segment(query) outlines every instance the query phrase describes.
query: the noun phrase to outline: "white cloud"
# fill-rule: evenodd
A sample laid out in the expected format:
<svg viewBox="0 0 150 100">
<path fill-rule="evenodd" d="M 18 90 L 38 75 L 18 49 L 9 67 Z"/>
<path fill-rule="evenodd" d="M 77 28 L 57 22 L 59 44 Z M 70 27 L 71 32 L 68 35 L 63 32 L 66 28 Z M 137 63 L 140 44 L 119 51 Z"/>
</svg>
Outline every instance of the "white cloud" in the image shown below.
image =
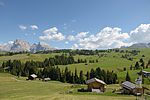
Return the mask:
<svg viewBox="0 0 150 100">
<path fill-rule="evenodd" d="M 127 45 L 131 45 L 131 43 L 127 43 L 124 41 L 129 40 L 130 36 L 129 37 L 128 33 L 121 33 L 121 29 L 119 28 L 113 28 L 107 27 L 103 29 L 100 32 L 95 35 L 90 35 L 89 37 L 81 39 L 81 37 L 78 41 L 78 46 L 79 48 L 86 49 L 90 49 L 105 48 L 116 48 Z M 83 34 L 80 36 L 84 36 Z M 73 46 L 73 47 L 77 47 L 77 46 Z"/>
<path fill-rule="evenodd" d="M 19 28 L 22 30 L 26 30 L 27 28 L 27 27 L 23 25 L 19 25 Z"/>
<path fill-rule="evenodd" d="M 43 40 L 47 40 L 56 41 L 60 41 L 65 39 L 65 36 L 61 33 L 59 32 L 58 34 L 58 29 L 55 27 L 48 29 L 43 32 L 44 34 L 44 36 L 40 36 L 39 38 Z"/>
<path fill-rule="evenodd" d="M 65 44 L 69 44 L 68 40 L 67 42 L 66 40 Z"/>
<path fill-rule="evenodd" d="M 14 43 L 14 41 L 9 41 L 8 44 L 10 44 L 10 45 Z"/>
<path fill-rule="evenodd" d="M 69 35 L 68 38 L 68 40 L 73 41 L 75 41 L 75 37 L 73 35 Z"/>
<path fill-rule="evenodd" d="M 73 41 L 83 39 L 81 38 L 86 37 L 89 32 L 82 32 L 78 33 L 76 36 L 70 35 L 68 36 L 68 40 Z"/>
<path fill-rule="evenodd" d="M 77 49 L 79 47 L 78 44 L 74 44 L 71 49 Z"/>
<path fill-rule="evenodd" d="M 81 32 L 77 34 L 76 37 L 77 38 L 79 38 L 86 37 L 89 32 Z"/>
<path fill-rule="evenodd" d="M 134 30 L 130 32 L 130 36 L 131 40 L 132 41 L 136 43 L 146 43 L 150 42 L 150 24 L 142 24 Z"/>
<path fill-rule="evenodd" d="M 38 26 L 36 25 L 31 25 L 30 28 L 34 30 L 34 29 L 38 29 Z"/>
</svg>

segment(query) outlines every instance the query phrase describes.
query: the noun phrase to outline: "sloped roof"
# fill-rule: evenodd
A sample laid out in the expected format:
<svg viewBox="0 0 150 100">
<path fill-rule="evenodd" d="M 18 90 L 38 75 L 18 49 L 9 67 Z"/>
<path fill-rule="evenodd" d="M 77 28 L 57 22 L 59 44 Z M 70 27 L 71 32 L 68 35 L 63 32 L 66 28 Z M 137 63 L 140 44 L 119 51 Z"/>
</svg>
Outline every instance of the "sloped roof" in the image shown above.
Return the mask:
<svg viewBox="0 0 150 100">
<path fill-rule="evenodd" d="M 34 74 L 33 74 L 29 76 L 32 76 L 30 77 L 36 78 L 38 76 Z"/>
<path fill-rule="evenodd" d="M 144 74 L 149 74 L 150 76 L 150 72 L 144 71 L 140 71 Z"/>
<path fill-rule="evenodd" d="M 136 88 L 135 84 L 128 81 L 121 83 L 120 85 L 125 88 L 130 90 Z"/>
<path fill-rule="evenodd" d="M 88 80 L 87 79 L 86 84 L 88 84 L 94 82 L 98 82 L 105 85 L 107 84 L 101 80 L 100 80 L 96 78 L 93 78 Z"/>
</svg>

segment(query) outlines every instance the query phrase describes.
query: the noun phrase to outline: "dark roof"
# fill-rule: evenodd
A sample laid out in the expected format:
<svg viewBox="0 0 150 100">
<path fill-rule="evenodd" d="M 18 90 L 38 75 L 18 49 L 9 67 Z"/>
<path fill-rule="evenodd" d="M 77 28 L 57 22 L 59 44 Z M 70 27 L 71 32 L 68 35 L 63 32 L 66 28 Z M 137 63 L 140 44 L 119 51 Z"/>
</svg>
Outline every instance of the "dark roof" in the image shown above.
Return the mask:
<svg viewBox="0 0 150 100">
<path fill-rule="evenodd" d="M 101 80 L 100 80 L 96 78 L 93 78 L 88 80 L 87 79 L 86 84 L 88 84 L 93 82 L 97 82 L 105 85 L 107 84 Z"/>
<path fill-rule="evenodd" d="M 144 71 L 140 71 L 144 74 L 150 75 L 150 72 Z"/>
<path fill-rule="evenodd" d="M 144 71 L 141 71 L 136 74 L 142 75 L 140 74 L 149 75 L 150 75 L 150 72 Z"/>
<path fill-rule="evenodd" d="M 121 83 L 120 85 L 125 88 L 129 90 L 136 88 L 135 84 L 128 81 Z"/>
</svg>

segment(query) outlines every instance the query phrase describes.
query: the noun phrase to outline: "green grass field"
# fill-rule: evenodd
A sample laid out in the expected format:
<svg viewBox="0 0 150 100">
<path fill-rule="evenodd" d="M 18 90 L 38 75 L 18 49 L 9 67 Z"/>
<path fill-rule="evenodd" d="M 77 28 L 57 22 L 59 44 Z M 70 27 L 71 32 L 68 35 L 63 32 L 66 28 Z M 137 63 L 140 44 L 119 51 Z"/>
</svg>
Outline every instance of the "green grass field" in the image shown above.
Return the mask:
<svg viewBox="0 0 150 100">
<path fill-rule="evenodd" d="M 136 73 L 141 71 L 142 70 L 128 70 L 129 75 L 130 75 L 132 83 L 133 82 L 135 82 L 135 79 L 139 77 L 140 76 Z M 122 71 L 124 72 L 119 72 L 117 73 L 118 79 L 121 81 L 119 82 L 124 81 L 125 81 L 125 79 L 127 71 Z M 149 78 L 144 78 L 144 83 L 150 85 L 150 80 L 147 79 Z M 142 71 L 147 71 L 150 72 L 150 69 L 145 69 Z"/>
<path fill-rule="evenodd" d="M 104 56 L 99 58 L 99 56 L 98 55 L 90 56 L 78 55 L 74 56 L 74 57 L 77 62 L 78 58 L 85 60 L 83 59 L 87 59 L 87 61 L 92 60 L 96 60 L 97 58 L 99 62 L 97 63 L 88 63 L 88 65 L 86 65 L 83 63 L 78 64 L 74 64 L 63 66 L 65 65 L 62 65 L 58 66 L 62 69 L 66 69 L 64 68 L 67 66 L 71 71 L 74 71 L 76 67 L 80 72 L 80 70 L 87 71 L 91 69 L 91 68 L 95 68 L 99 67 L 103 69 L 110 70 L 119 71 L 123 69 L 125 67 L 130 67 L 131 65 L 135 65 L 136 60 L 137 61 L 139 61 L 140 58 L 144 58 L 142 59 L 144 60 L 146 64 L 150 58 L 150 49 L 136 49 L 141 51 L 138 55 L 134 56 L 130 56 L 134 58 L 134 60 L 132 61 L 128 60 L 124 58 L 121 58 L 122 54 L 125 54 L 123 53 L 115 53 L 117 52 L 106 53 L 104 54 L 108 54 Z M 0 56 L 0 66 L 4 60 L 5 61 L 12 59 L 10 60 L 22 60 L 20 61 L 25 62 L 31 60 L 38 61 L 42 61 L 46 58 L 52 57 L 56 55 L 60 55 L 63 53 L 52 53 L 48 54 L 29 54 L 31 55 L 25 54 L 21 54 L 10 56 Z M 141 57 L 143 56 L 141 55 L 145 55 L 145 57 Z M 104 53 L 99 53 L 102 54 Z M 1 53 L 3 53 L 2 51 Z"/>
<path fill-rule="evenodd" d="M 135 100 L 136 98 L 135 96 L 129 95 L 120 95 L 113 93 L 111 93 L 112 89 L 116 88 L 120 88 L 120 86 L 116 84 L 117 85 L 107 85 L 107 89 L 106 93 L 102 94 L 86 93 L 80 93 L 76 91 L 78 89 L 76 88 L 71 88 L 71 86 L 72 84 L 57 82 L 56 81 L 44 82 L 38 80 L 36 81 L 26 81 L 25 78 L 22 78 L 18 80 L 15 76 L 5 73 L 0 73 L 0 100 L 84 100 L 105 100 L 103 99 L 112 100 Z M 87 87 L 85 84 L 83 87 Z M 82 88 L 80 87 L 78 87 L 78 88 Z M 15 80 L 16 78 L 17 80 Z"/>
<path fill-rule="evenodd" d="M 136 100 L 136 97 L 131 95 L 120 95 L 112 92 L 112 91 L 115 87 L 116 89 L 120 88 L 119 84 L 107 85 L 107 91 L 103 94 L 85 93 L 77 92 L 77 88 L 87 88 L 87 84 L 80 87 L 73 87 L 72 89 L 72 84 L 57 82 L 58 81 L 43 82 L 39 80 L 33 81 L 25 81 L 26 77 L 21 77 L 19 78 L 15 76 L 11 75 L 7 73 L 0 73 L 0 100 L 84 100 L 113 100 Z M 99 63 L 86 63 L 89 65 L 85 65 L 85 63 L 74 64 L 68 65 L 59 65 L 60 68 L 64 70 L 66 66 L 70 70 L 74 72 L 75 68 L 79 71 L 81 70 L 85 73 L 91 69 L 92 68 L 96 69 L 94 68 L 100 67 L 101 69 L 108 70 L 113 70 L 118 73 L 117 74 L 119 81 L 125 81 L 125 79 L 127 71 L 123 71 L 123 68 L 126 67 L 128 71 L 132 81 L 133 83 L 138 76 L 139 75 L 135 74 L 141 70 L 128 70 L 128 68 L 132 65 L 134 66 L 136 61 L 139 61 L 140 58 L 142 58 L 146 64 L 150 58 L 150 49 L 138 49 L 141 51 L 138 55 L 130 57 L 134 58 L 133 61 L 128 60 L 124 58 L 121 58 L 122 54 L 126 54 L 124 53 L 115 53 L 117 52 L 105 53 L 108 54 L 100 58 L 98 55 L 90 56 L 77 55 L 75 56 L 74 57 L 77 62 L 78 58 L 83 59 L 87 59 L 87 61 L 91 60 L 95 60 L 98 59 Z M 61 53 L 53 53 L 49 54 L 29 54 L 31 55 L 25 54 L 19 54 L 11 56 L 0 56 L 0 67 L 3 61 L 12 60 L 20 60 L 24 62 L 31 60 L 38 61 L 42 61 L 46 58 L 53 57 L 56 55 L 61 55 Z M 150 82 L 149 80 L 145 78 L 144 81 L 144 86 L 148 87 L 150 90 Z M 150 69 L 144 69 L 145 71 L 149 71 L 150 73 Z M 1 55 L 4 52 L 0 52 Z M 146 55 L 143 58 L 142 55 Z M 99 53 L 102 54 L 104 53 Z"/>
<path fill-rule="evenodd" d="M 136 49 L 140 51 L 140 53 L 139 54 L 135 56 L 131 56 L 133 59 L 134 57 L 133 61 L 128 60 L 124 58 L 121 58 L 121 56 L 126 53 L 122 53 L 118 52 L 105 53 L 106 54 L 105 56 L 101 57 L 100 57 L 97 55 L 90 56 L 82 55 L 78 55 L 74 56 L 75 60 L 77 61 L 79 58 L 84 60 L 85 58 L 87 61 L 87 65 L 84 63 L 75 64 L 65 65 L 61 65 L 57 66 L 59 67 L 63 70 L 65 70 L 65 67 L 68 67 L 68 69 L 74 72 L 76 67 L 77 70 L 79 74 L 80 70 L 83 70 L 84 74 L 92 68 L 97 69 L 95 68 L 100 67 L 102 69 L 108 70 L 112 70 L 118 73 L 119 80 L 124 80 L 126 73 L 127 72 L 119 72 L 122 71 L 125 66 L 128 70 L 131 65 L 133 65 L 134 66 L 137 60 L 138 62 L 141 57 L 144 61 L 146 65 L 147 63 L 150 58 L 150 49 Z M 19 54 L 11 56 L 0 56 L 0 67 L 3 61 L 12 60 L 22 60 L 20 61 L 25 62 L 31 60 L 38 61 L 42 61 L 46 58 L 53 57 L 56 55 L 60 55 L 63 53 L 52 53 L 48 54 Z M 89 63 L 88 61 L 91 60 L 96 60 L 97 58 L 99 62 L 97 63 Z M 132 73 L 136 74 L 136 71 L 130 71 L 132 72 L 130 76 L 132 75 L 134 76 L 131 78 L 135 79 L 135 76 L 138 77 L 136 76 L 138 75 L 134 75 Z M 0 52 L 0 54 L 4 54 L 4 52 Z M 130 52 L 133 49 L 129 49 Z M 145 55 L 145 57 L 142 57 L 142 55 Z M 104 54 L 104 53 L 100 53 L 100 54 Z"/>
</svg>

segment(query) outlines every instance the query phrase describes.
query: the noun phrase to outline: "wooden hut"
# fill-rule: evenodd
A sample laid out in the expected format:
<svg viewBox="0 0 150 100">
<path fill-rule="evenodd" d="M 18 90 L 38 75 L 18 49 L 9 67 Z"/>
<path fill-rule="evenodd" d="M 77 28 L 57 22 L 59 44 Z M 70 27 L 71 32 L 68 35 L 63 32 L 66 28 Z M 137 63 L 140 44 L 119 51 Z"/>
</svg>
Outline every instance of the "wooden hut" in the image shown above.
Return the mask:
<svg viewBox="0 0 150 100">
<path fill-rule="evenodd" d="M 36 80 L 37 76 L 38 75 L 32 74 L 29 76 L 29 80 Z"/>
<path fill-rule="evenodd" d="M 136 86 L 135 84 L 128 81 L 122 83 L 119 85 L 123 88 L 119 91 L 121 91 L 121 93 L 126 94 L 134 94 L 135 95 L 140 94 L 140 95 L 144 94 L 144 90 L 147 89 L 148 89 L 148 88 L 141 86 Z"/>
<path fill-rule="evenodd" d="M 100 80 L 96 78 L 93 78 L 88 80 L 87 79 L 86 84 L 88 84 L 88 91 L 91 92 L 101 93 L 105 92 L 106 88 L 106 83 L 101 80 Z"/>
</svg>

